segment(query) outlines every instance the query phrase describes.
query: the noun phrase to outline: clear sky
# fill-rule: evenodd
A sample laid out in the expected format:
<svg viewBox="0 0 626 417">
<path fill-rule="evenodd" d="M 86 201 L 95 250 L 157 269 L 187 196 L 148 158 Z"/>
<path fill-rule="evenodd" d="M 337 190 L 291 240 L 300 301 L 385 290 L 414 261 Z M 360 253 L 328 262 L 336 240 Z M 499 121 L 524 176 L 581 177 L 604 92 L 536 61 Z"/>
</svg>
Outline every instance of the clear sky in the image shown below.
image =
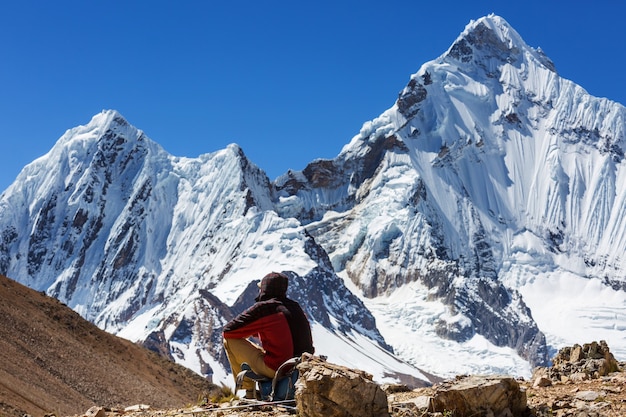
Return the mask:
<svg viewBox="0 0 626 417">
<path fill-rule="evenodd" d="M 447 1 L 387 0 L 314 1 L 112 0 L 22 0 L 4 3 L 0 12 L 0 148 L 3 166 L 0 172 L 0 192 L 13 182 L 22 167 L 47 152 L 67 129 L 89 122 L 92 116 L 104 109 L 114 109 L 173 155 L 192 157 L 222 149 L 230 143 L 238 143 L 252 162 L 266 171 L 271 180 L 290 169 L 301 170 L 313 159 L 335 157 L 365 123 L 393 105 L 398 93 L 422 64 L 443 54 L 469 22 L 493 12 L 508 21 L 531 47 L 541 47 L 554 63 L 560 75 L 584 87 L 589 93 L 626 104 L 626 2 L 602 0 Z"/>
</svg>

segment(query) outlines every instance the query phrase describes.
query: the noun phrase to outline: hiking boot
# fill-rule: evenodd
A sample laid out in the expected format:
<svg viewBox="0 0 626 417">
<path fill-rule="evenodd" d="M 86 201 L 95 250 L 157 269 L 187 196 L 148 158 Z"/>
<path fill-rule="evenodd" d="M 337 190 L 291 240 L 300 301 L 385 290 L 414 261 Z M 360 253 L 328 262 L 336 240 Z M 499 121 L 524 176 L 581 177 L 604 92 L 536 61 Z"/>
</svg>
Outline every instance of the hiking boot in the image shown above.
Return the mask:
<svg viewBox="0 0 626 417">
<path fill-rule="evenodd" d="M 244 398 L 247 399 L 252 399 L 256 400 L 260 399 L 260 394 L 258 390 L 253 389 L 249 389 L 248 391 L 247 389 Z"/>
</svg>

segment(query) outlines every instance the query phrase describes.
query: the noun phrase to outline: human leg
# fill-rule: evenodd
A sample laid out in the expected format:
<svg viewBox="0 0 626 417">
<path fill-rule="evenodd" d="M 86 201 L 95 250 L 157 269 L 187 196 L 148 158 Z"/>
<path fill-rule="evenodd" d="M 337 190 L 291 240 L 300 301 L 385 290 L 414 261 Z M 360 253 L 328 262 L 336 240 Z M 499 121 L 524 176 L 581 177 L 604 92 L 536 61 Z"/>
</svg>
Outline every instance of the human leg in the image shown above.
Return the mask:
<svg viewBox="0 0 626 417">
<path fill-rule="evenodd" d="M 264 352 L 262 348 L 246 339 L 224 339 L 224 345 L 228 360 L 229 360 L 236 384 L 236 376 L 241 370 L 241 364 L 246 362 L 256 374 L 265 376 L 269 378 L 273 378 L 275 374 L 275 370 L 267 366 L 264 361 Z M 254 390 L 254 381 L 245 377 L 242 388 L 247 390 Z"/>
</svg>

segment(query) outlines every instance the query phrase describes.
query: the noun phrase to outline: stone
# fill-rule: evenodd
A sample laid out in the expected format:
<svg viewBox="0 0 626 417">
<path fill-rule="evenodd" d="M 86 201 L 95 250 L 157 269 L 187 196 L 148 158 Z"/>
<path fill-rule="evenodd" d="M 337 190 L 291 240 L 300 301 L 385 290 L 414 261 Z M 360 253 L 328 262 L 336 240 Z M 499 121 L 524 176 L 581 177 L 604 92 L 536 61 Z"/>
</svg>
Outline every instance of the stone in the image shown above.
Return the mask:
<svg viewBox="0 0 626 417">
<path fill-rule="evenodd" d="M 85 414 L 84 413 L 85 417 L 106 417 L 106 413 L 103 407 L 96 406 L 92 406 Z"/>
<path fill-rule="evenodd" d="M 525 415 L 527 408 L 526 392 L 520 389 L 519 383 L 513 377 L 505 376 L 462 376 L 451 382 L 443 383 L 437 388 L 432 400 L 433 411 L 442 413 L 451 412 L 456 416 L 492 415 L 497 417 L 502 416 L 520 417 Z"/>
<path fill-rule="evenodd" d="M 576 363 L 584 358 L 583 350 L 581 346 L 577 344 L 575 344 L 572 348 L 570 354 L 569 362 L 574 363 Z"/>
<path fill-rule="evenodd" d="M 535 379 L 533 383 L 533 387 L 545 387 L 550 386 L 552 385 L 552 381 L 550 378 L 542 376 L 540 376 Z"/>
<path fill-rule="evenodd" d="M 388 395 L 395 393 L 403 392 L 407 392 L 411 390 L 406 384 L 382 384 L 381 389 Z"/>
<path fill-rule="evenodd" d="M 624 389 L 618 386 L 610 386 L 608 385 L 603 388 L 604 390 L 614 394 L 618 394 L 622 392 L 623 390 Z"/>
<path fill-rule="evenodd" d="M 589 402 L 596 401 L 598 398 L 606 396 L 606 393 L 599 392 L 595 391 L 580 391 L 575 394 L 576 399 Z"/>
<path fill-rule="evenodd" d="M 431 396 L 424 395 L 420 395 L 420 396 L 404 401 L 393 404 L 393 409 L 394 413 L 398 413 L 403 411 L 403 410 L 424 412 L 429 410 L 432 400 Z"/>
<path fill-rule="evenodd" d="M 580 382 L 585 381 L 590 379 L 588 374 L 584 372 L 574 372 L 576 373 L 572 373 L 569 377 L 570 380 L 574 382 Z"/>
<path fill-rule="evenodd" d="M 132 412 L 149 410 L 150 408 L 150 406 L 145 404 L 135 404 L 137 405 L 130 406 L 125 408 L 124 411 L 127 412 Z"/>
<path fill-rule="evenodd" d="M 330 417 L 389 417 L 389 411 L 387 396 L 380 386 L 373 381 L 371 375 L 361 370 L 356 370 L 327 362 L 321 358 L 307 354 L 303 354 L 301 363 L 297 365 L 300 375 L 296 385 L 296 392 L 295 396 L 298 415 L 302 417 L 317 417 L 321 416 Z"/>
<path fill-rule="evenodd" d="M 608 353 L 608 347 L 605 341 L 598 343 L 594 341 L 593 343 L 587 344 L 583 346 L 583 350 L 585 350 L 585 356 L 590 359 L 606 359 L 606 353 Z"/>
</svg>

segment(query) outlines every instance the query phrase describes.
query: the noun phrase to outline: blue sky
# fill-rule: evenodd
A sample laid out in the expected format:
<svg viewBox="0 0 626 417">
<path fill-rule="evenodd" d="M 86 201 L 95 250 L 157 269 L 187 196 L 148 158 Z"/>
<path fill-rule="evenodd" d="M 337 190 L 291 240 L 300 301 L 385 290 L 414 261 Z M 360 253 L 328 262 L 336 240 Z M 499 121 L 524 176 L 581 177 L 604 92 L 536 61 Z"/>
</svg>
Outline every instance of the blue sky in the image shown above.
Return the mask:
<svg viewBox="0 0 626 417">
<path fill-rule="evenodd" d="M 399 92 L 422 64 L 443 54 L 470 21 L 494 12 L 507 20 L 530 46 L 542 48 L 555 64 L 560 75 L 579 84 L 590 93 L 626 104 L 626 1 L 579 1 L 531 0 L 515 2 L 489 1 L 314 1 L 242 1 L 24 0 L 4 3 L 0 15 L 0 147 L 4 166 L 0 173 L 0 191 L 9 186 L 26 164 L 49 151 L 65 130 L 86 123 L 102 109 L 115 109 L 173 155 L 192 157 L 222 149 L 230 143 L 238 143 L 252 162 L 264 169 L 272 179 L 290 169 L 300 170 L 316 158 L 334 158 L 364 124 L 392 106 Z"/>
</svg>

